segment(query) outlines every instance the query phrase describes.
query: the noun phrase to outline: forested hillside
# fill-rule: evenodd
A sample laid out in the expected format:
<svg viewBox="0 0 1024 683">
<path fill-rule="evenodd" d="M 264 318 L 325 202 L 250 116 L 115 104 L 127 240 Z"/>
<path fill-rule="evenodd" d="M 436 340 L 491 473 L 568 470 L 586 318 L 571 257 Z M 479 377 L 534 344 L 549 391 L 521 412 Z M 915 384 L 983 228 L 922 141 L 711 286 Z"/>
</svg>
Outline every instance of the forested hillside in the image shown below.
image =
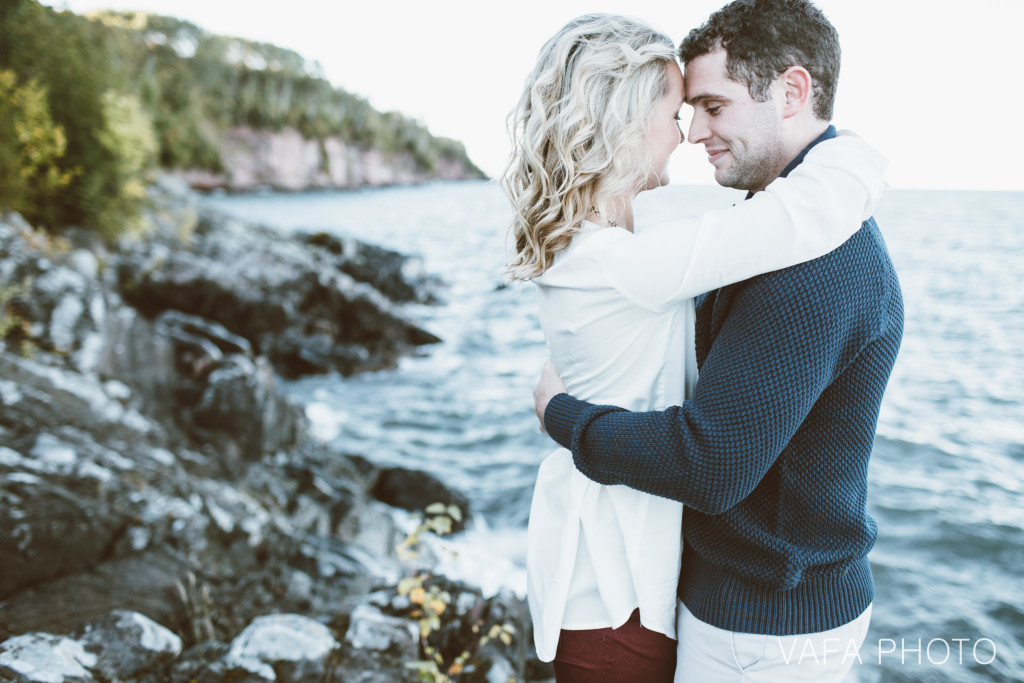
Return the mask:
<svg viewBox="0 0 1024 683">
<path fill-rule="evenodd" d="M 4 0 L 0 5 L 0 210 L 17 210 L 31 222 L 53 229 L 73 224 L 112 234 L 132 227 L 144 202 L 146 173 L 155 168 L 225 171 L 220 147 L 227 131 L 243 126 L 258 131 L 294 131 L 323 148 L 327 140 L 339 140 L 349 146 L 409 160 L 427 177 L 442 164 L 458 163 L 472 175 L 481 175 L 458 142 L 432 136 L 424 126 L 395 112 L 378 112 L 364 100 L 330 84 L 317 66 L 293 51 L 267 44 L 211 34 L 183 20 L 138 13 L 98 13 L 87 17 L 51 9 L 33 0 Z M 332 157 L 323 153 L 321 165 Z"/>
</svg>

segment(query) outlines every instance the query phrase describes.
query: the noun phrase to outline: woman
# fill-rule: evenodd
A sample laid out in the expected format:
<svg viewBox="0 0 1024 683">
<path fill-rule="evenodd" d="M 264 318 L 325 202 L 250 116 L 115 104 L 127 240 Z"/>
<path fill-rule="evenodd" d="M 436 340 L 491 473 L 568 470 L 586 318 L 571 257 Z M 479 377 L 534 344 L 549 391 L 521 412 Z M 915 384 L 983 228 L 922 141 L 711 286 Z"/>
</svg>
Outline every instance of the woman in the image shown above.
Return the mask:
<svg viewBox="0 0 1024 683">
<path fill-rule="evenodd" d="M 847 240 L 873 210 L 884 189 L 884 160 L 856 137 L 846 135 L 817 145 L 793 173 L 736 207 L 633 232 L 633 200 L 639 192 L 667 184 L 667 160 L 683 138 L 677 123 L 684 87 L 671 40 L 638 21 L 610 15 L 586 15 L 571 22 L 544 45 L 510 121 L 515 147 L 503 184 L 513 206 L 512 232 L 517 250 L 507 266 L 512 279 L 533 280 L 540 287 L 540 316 L 552 359 L 568 390 L 579 399 L 637 410 L 654 410 L 680 403 L 691 394 L 696 380 L 693 297 L 703 292 L 822 256 Z M 575 471 L 570 453 L 563 449 L 549 456 L 541 466 L 531 509 L 528 536 L 528 594 L 539 658 L 554 663 L 557 682 L 672 681 L 675 662 L 675 607 L 681 548 L 682 507 L 678 503 L 625 488 L 600 486 Z"/>
</svg>

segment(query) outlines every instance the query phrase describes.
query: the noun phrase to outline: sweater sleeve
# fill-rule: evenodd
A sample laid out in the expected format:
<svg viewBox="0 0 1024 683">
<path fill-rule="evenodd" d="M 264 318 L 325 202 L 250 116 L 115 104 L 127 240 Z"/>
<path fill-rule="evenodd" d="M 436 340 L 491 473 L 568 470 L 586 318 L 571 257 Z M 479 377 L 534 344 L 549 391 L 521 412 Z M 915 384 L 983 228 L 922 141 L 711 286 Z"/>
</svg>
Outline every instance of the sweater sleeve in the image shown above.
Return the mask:
<svg viewBox="0 0 1024 683">
<path fill-rule="evenodd" d="M 618 484 L 679 501 L 706 514 L 722 514 L 751 493 L 792 438 L 825 388 L 879 331 L 878 308 L 841 306 L 831 296 L 840 288 L 821 286 L 837 274 L 824 271 L 814 263 L 760 277 L 742 286 L 704 362 L 694 399 L 663 411 L 631 412 L 607 406 L 593 406 L 562 394 L 551 400 L 545 414 L 546 429 L 560 443 L 573 451 L 575 465 L 586 477 L 605 485 Z"/>
<path fill-rule="evenodd" d="M 697 217 L 666 222 L 641 230 L 634 236 L 627 233 L 603 247 L 608 252 L 597 259 L 606 281 L 635 303 L 651 310 L 662 310 L 701 293 L 769 272 L 815 259 L 839 247 L 858 230 L 862 222 L 872 214 L 886 188 L 883 176 L 887 163 L 883 156 L 854 134 L 845 131 L 836 138 L 822 142 L 810 150 L 802 163 L 785 178 L 780 178 L 748 200 L 729 208 L 707 212 Z"/>
</svg>

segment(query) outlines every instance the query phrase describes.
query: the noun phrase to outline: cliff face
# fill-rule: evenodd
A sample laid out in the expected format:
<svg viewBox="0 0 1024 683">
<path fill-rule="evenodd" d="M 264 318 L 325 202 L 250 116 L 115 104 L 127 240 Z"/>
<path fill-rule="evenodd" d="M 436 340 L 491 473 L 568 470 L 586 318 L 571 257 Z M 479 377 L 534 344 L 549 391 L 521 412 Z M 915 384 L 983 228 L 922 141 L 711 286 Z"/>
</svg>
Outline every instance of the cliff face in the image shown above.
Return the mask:
<svg viewBox="0 0 1024 683">
<path fill-rule="evenodd" d="M 249 191 L 264 188 L 287 191 L 314 189 L 341 189 L 419 183 L 431 180 L 458 180 L 483 178 L 479 171 L 456 159 L 441 158 L 433 170 L 422 167 L 409 152 L 386 153 L 378 149 L 362 147 L 345 142 L 339 137 L 330 137 L 323 141 L 305 138 L 295 128 L 278 131 L 234 126 L 223 135 L 219 144 L 219 153 L 226 170 L 223 174 L 200 170 L 178 172 L 195 190 L 225 189 L 231 191 Z"/>
</svg>

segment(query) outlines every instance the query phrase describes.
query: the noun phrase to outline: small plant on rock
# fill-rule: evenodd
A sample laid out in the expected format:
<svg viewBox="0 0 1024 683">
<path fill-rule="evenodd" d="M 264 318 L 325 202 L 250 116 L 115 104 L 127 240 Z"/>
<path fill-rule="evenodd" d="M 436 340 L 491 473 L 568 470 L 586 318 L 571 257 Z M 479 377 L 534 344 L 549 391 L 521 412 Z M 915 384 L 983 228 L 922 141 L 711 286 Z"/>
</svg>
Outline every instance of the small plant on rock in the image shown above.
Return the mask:
<svg viewBox="0 0 1024 683">
<path fill-rule="evenodd" d="M 434 642 L 432 636 L 440 634 L 449 619 L 454 620 L 451 593 L 429 572 L 420 571 L 399 581 L 397 592 L 409 600 L 412 617 L 418 620 L 421 649 L 424 659 L 405 664 L 411 669 L 416 670 L 420 681 L 432 683 L 453 683 L 459 680 L 460 675 L 470 669 L 473 656 L 489 643 L 496 640 L 509 646 L 515 634 L 515 628 L 509 624 L 494 624 L 485 630 L 481 619 L 471 625 L 471 631 L 476 640 L 456 656 L 446 660 L 441 647 Z M 439 537 L 451 533 L 454 523 L 462 520 L 462 512 L 457 506 L 434 503 L 425 509 L 426 515 L 397 548 L 400 557 L 407 560 L 418 558 L 423 535 L 429 532 Z"/>
</svg>

